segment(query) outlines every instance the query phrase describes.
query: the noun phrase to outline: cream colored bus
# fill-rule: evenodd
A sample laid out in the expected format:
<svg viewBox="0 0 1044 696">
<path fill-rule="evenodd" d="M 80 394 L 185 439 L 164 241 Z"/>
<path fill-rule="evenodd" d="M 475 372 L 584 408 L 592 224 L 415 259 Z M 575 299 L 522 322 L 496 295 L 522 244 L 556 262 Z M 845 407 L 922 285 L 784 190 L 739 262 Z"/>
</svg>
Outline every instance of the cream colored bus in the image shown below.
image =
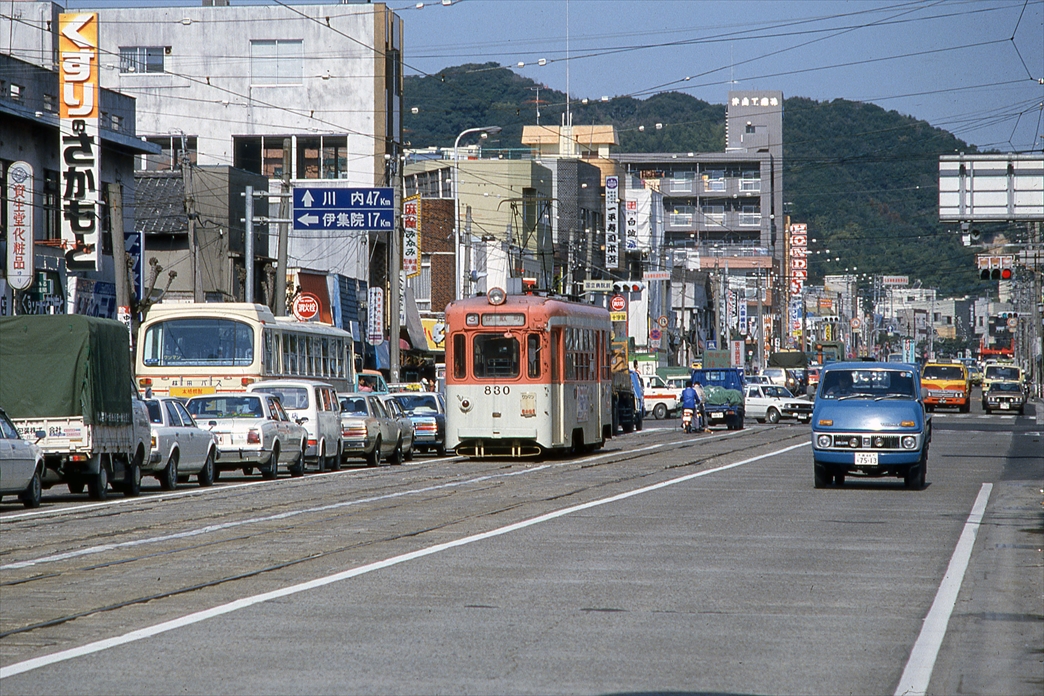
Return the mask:
<svg viewBox="0 0 1044 696">
<path fill-rule="evenodd" d="M 135 366 L 139 387 L 146 392 L 183 398 L 210 394 L 246 391 L 246 386 L 261 380 L 286 378 L 319 380 L 331 384 L 338 391 L 349 391 L 354 384 L 355 372 L 352 334 L 332 326 L 277 317 L 264 305 L 241 303 L 171 303 L 152 306 L 139 330 Z"/>
</svg>

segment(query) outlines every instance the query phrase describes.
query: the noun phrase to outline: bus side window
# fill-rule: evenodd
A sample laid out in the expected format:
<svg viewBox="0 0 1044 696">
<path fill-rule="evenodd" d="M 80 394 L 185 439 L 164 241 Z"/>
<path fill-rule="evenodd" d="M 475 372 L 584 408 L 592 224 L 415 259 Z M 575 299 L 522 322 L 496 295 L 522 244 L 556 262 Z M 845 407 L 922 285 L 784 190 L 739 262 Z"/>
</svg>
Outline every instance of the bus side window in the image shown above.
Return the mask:
<svg viewBox="0 0 1044 696">
<path fill-rule="evenodd" d="M 527 376 L 530 378 L 539 378 L 541 373 L 540 358 L 540 342 L 541 336 L 538 334 L 529 334 L 527 338 Z"/>
<path fill-rule="evenodd" d="M 458 333 L 453 336 L 452 352 L 453 368 L 453 374 L 456 379 L 463 379 L 466 375 L 466 351 L 465 347 L 466 343 L 464 334 Z"/>
</svg>

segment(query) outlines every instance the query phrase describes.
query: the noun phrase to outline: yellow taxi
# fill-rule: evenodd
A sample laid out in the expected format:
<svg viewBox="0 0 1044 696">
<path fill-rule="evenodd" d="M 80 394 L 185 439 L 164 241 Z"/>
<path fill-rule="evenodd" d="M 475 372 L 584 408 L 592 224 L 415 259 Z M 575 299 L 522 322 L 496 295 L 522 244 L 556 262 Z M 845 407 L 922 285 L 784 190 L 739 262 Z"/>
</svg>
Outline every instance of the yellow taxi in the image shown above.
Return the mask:
<svg viewBox="0 0 1044 696">
<path fill-rule="evenodd" d="M 971 400 L 971 387 L 970 376 L 965 366 L 960 363 L 938 362 L 927 362 L 923 368 L 921 378 L 922 388 L 928 391 L 924 401 L 927 410 L 932 411 L 937 407 L 957 407 L 961 413 L 969 413 Z"/>
</svg>

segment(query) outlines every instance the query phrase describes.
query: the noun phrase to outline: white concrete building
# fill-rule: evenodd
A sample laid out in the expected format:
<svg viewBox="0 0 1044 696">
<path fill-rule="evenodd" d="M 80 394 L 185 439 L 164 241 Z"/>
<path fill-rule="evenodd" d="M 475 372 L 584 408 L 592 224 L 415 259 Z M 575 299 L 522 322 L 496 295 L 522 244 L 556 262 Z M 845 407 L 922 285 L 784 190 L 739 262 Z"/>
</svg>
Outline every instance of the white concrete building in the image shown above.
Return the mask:
<svg viewBox="0 0 1044 696">
<path fill-rule="evenodd" d="M 185 150 L 193 162 L 202 165 L 230 165 L 271 178 L 273 191 L 284 174 L 284 140 L 289 139 L 290 178 L 308 183 L 321 179 L 337 180 L 334 186 L 368 187 L 387 185 L 401 152 L 402 64 L 402 20 L 383 3 L 332 3 L 324 4 L 106 8 L 98 10 L 102 86 L 137 98 L 137 132 L 163 148 L 163 155 L 143 158 L 143 169 L 161 170 L 176 167 L 178 151 Z M 369 275 L 367 234 L 315 233 L 291 236 L 289 265 L 339 273 L 366 280 Z M 62 6 L 49 2 L 21 2 L 12 4 L 13 20 L 0 37 L 0 52 L 51 68 L 57 59 L 57 38 L 52 30 Z"/>
</svg>

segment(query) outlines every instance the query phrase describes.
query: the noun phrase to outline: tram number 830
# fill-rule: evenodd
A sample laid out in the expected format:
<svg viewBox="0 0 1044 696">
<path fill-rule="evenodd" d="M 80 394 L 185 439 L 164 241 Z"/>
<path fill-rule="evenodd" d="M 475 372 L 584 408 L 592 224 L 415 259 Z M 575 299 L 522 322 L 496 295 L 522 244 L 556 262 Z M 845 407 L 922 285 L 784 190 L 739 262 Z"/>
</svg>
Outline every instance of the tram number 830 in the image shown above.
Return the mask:
<svg viewBox="0 0 1044 696">
<path fill-rule="evenodd" d="M 484 394 L 489 395 L 508 395 L 510 392 L 510 386 L 498 386 L 500 385 L 491 386 L 487 385 L 484 389 Z"/>
</svg>

